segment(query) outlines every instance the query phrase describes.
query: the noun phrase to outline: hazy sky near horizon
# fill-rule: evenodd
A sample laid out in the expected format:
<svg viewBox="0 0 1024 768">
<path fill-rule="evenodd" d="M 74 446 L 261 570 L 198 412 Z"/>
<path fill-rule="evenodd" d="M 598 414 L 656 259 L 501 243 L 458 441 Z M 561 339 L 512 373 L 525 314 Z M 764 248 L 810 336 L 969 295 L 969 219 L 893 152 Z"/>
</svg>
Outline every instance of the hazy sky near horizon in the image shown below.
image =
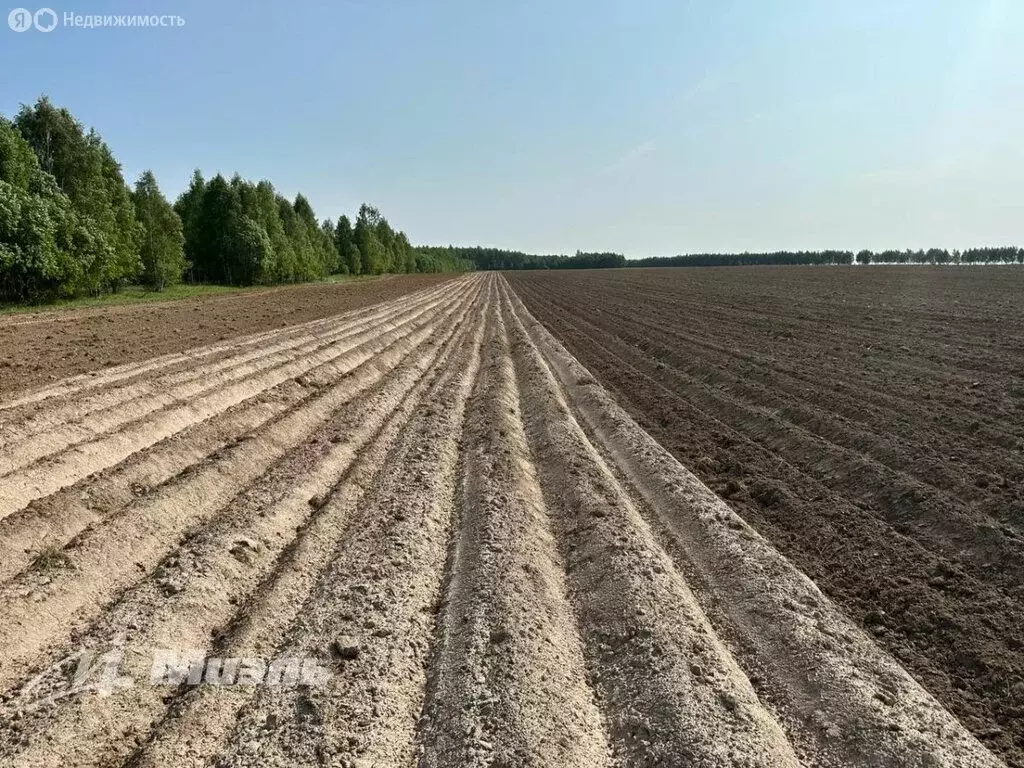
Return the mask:
<svg viewBox="0 0 1024 768">
<path fill-rule="evenodd" d="M 183 28 L 0 30 L 0 112 L 8 116 L 43 92 L 100 131 L 131 180 L 150 167 L 170 198 L 183 190 L 193 169 L 269 179 L 287 196 L 303 191 L 320 217 L 354 213 L 361 201 L 372 202 L 415 243 L 489 245 L 537 252 L 618 251 L 632 257 L 710 251 L 1024 244 L 1024 3 L 1017 0 L 544 0 L 374 0 L 282 3 L 199 0 L 82 0 L 53 10 L 81 14 L 180 14 Z"/>
</svg>

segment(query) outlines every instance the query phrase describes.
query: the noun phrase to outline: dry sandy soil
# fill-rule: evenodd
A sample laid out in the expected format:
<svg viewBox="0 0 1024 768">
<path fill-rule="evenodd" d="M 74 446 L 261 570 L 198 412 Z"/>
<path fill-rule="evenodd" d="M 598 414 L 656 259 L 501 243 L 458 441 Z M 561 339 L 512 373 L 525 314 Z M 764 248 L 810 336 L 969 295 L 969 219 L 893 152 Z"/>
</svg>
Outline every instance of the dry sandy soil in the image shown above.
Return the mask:
<svg viewBox="0 0 1024 768">
<path fill-rule="evenodd" d="M 619 400 L 639 423 L 797 566 L 993 750 L 1013 765 L 1024 766 L 1024 270 L 1016 268 L 787 268 L 642 270 L 509 275 L 512 284 L 528 307 Z"/>
<path fill-rule="evenodd" d="M 315 284 L 248 290 L 237 293 L 168 302 L 154 302 L 114 307 L 28 312 L 0 316 L 0 397 L 14 390 L 120 364 L 184 350 L 251 333 L 286 327 L 379 303 L 448 280 L 447 275 L 415 274 L 336 284 Z"/>
<path fill-rule="evenodd" d="M 361 309 L 18 390 L 0 401 L 0 764 L 22 766 L 579 766 L 998 766 L 1003 764 L 860 626 L 728 505 L 649 435 L 534 317 L 500 274 L 461 277 Z M 194 649 L 226 659 L 314 659 L 328 674 L 299 685 L 149 685 L 148 676 L 157 649 Z M 105 653 L 108 689 L 89 690 L 69 662 L 84 650 Z"/>
</svg>

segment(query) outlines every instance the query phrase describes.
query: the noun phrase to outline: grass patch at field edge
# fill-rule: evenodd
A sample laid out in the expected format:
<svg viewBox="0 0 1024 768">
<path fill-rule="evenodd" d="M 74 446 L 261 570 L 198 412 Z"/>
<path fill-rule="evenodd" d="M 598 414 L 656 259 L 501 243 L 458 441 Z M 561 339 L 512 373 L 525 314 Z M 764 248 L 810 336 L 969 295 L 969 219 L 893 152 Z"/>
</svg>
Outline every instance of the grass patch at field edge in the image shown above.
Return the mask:
<svg viewBox="0 0 1024 768">
<path fill-rule="evenodd" d="M 153 291 L 142 286 L 128 286 L 116 293 L 107 294 L 97 297 L 84 297 L 60 300 L 38 304 L 22 304 L 0 303 L 0 315 L 73 309 L 125 305 L 150 302 L 163 302 L 249 292 L 277 290 L 301 285 L 332 284 L 380 279 L 386 275 L 333 275 L 323 280 L 310 283 L 298 283 L 268 286 L 230 286 L 211 284 L 180 284 L 169 287 L 161 292 Z"/>
</svg>

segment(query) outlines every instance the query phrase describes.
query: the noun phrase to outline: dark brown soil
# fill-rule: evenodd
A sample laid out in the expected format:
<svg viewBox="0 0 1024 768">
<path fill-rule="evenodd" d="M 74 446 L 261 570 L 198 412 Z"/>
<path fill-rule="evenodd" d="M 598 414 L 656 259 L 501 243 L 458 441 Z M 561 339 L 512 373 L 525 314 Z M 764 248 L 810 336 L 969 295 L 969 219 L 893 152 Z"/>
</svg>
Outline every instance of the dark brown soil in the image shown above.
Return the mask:
<svg viewBox="0 0 1024 768">
<path fill-rule="evenodd" d="M 0 317 L 0 395 L 84 372 L 176 352 L 230 338 L 311 321 L 382 302 L 448 280 L 449 275 L 417 274 L 338 284 L 309 284 L 165 302 L 62 310 L 48 310 Z"/>
<path fill-rule="evenodd" d="M 1012 765 L 1024 767 L 1024 268 L 810 268 L 763 268 L 526 272 L 506 275 L 526 304 L 653 435 L 786 554 L 988 746 Z"/>
</svg>

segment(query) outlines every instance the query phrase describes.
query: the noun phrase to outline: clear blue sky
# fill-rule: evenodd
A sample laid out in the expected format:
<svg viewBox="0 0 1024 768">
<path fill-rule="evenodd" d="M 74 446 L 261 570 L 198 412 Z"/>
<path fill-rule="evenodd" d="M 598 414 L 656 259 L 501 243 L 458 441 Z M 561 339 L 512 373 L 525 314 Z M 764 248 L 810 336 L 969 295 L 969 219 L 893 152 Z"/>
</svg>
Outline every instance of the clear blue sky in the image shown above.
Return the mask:
<svg viewBox="0 0 1024 768">
<path fill-rule="evenodd" d="M 633 257 L 705 251 L 1024 244 L 1024 3 L 1019 0 L 530 0 L 362 0 L 358 2 L 103 1 L 66 5 L 50 0 L 58 14 L 175 13 L 187 20 L 184 28 L 0 30 L 0 112 L 8 116 L 43 92 L 101 132 L 131 179 L 150 166 L 169 197 L 182 191 L 193 168 L 270 179 L 287 196 L 304 191 L 321 217 L 352 211 L 369 200 L 416 243 L 492 245 L 541 252 L 614 249 Z"/>
</svg>

